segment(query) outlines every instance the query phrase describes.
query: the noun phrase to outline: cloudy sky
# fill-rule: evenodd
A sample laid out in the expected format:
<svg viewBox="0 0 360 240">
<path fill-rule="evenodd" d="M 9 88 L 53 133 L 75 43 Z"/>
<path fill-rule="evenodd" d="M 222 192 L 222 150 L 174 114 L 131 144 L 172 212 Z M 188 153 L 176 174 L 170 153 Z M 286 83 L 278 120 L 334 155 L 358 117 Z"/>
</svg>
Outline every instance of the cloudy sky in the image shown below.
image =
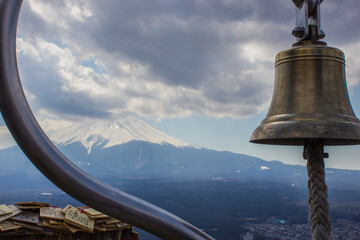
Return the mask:
<svg viewBox="0 0 360 240">
<path fill-rule="evenodd" d="M 290 33 L 295 24 L 294 7 L 290 0 L 140 0 L 92 0 L 68 1 L 26 0 L 23 5 L 19 22 L 17 44 L 18 63 L 24 89 L 32 109 L 39 120 L 50 119 L 66 121 L 80 121 L 84 119 L 118 119 L 130 115 L 136 116 L 162 131 L 190 143 L 218 150 L 228 150 L 260 157 L 269 160 L 279 160 L 294 164 L 304 164 L 301 155 L 301 147 L 262 146 L 248 143 L 249 137 L 265 115 L 271 99 L 274 77 L 274 57 L 280 51 L 290 47 L 295 40 Z M 322 28 L 325 32 L 327 44 L 341 49 L 346 53 L 348 86 L 355 112 L 360 115 L 360 30 L 355 24 L 359 22 L 360 2 L 356 0 L 339 1 L 335 0 L 325 0 L 322 5 Z M 326 166 L 333 167 L 360 169 L 360 162 L 356 159 L 360 154 L 359 147 L 326 148 L 331 153 Z"/>
</svg>

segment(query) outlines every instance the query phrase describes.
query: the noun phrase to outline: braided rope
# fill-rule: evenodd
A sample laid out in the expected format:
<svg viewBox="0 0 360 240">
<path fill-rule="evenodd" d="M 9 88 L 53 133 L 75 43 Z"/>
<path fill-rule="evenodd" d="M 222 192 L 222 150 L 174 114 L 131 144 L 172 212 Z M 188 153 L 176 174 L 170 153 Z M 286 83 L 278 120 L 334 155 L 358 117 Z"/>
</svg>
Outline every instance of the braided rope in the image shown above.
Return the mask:
<svg viewBox="0 0 360 240">
<path fill-rule="evenodd" d="M 323 153 L 323 145 L 319 142 L 310 142 L 305 145 L 304 157 L 307 159 L 307 170 L 309 178 L 308 182 L 309 196 L 308 194 L 309 214 L 309 221 L 311 226 L 312 232 L 312 240 L 327 240 L 334 239 L 332 235 L 331 228 L 331 222 L 329 214 L 329 204 L 327 199 L 328 197 L 327 191 L 328 189 L 325 182 L 325 169 Z"/>
</svg>

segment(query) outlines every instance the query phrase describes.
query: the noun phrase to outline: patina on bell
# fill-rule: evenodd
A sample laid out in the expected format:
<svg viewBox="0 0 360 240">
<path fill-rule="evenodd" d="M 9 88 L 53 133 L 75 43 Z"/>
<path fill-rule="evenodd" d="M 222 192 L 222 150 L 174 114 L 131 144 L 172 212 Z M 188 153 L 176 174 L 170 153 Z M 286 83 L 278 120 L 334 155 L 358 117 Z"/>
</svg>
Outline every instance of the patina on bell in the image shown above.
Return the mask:
<svg viewBox="0 0 360 240">
<path fill-rule="evenodd" d="M 305 139 L 323 139 L 324 145 L 345 145 L 360 144 L 360 122 L 354 113 L 349 99 L 346 82 L 345 73 L 345 61 L 343 52 L 338 49 L 326 46 L 326 44 L 321 42 L 314 43 L 309 41 L 280 52 L 276 57 L 275 66 L 275 82 L 273 95 L 271 105 L 266 118 L 262 121 L 260 126 L 254 131 L 249 142 L 264 144 L 289 145 L 303 145 Z"/>
</svg>

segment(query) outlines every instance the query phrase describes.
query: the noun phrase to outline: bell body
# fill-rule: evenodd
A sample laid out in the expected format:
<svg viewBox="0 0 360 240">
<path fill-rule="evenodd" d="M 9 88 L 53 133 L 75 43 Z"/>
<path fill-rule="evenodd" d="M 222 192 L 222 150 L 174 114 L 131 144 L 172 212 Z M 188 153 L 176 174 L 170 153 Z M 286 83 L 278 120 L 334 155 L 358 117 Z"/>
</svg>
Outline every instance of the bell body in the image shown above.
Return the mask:
<svg viewBox="0 0 360 240">
<path fill-rule="evenodd" d="M 360 144 L 360 121 L 356 117 L 351 106 L 346 85 L 345 70 L 345 61 L 343 52 L 338 49 L 322 45 L 301 45 L 280 52 L 276 57 L 275 70 L 275 82 L 273 96 L 270 108 L 266 117 L 252 135 L 250 141 L 255 143 L 285 145 L 304 145 L 304 139 L 322 138 L 325 145 L 345 145 Z"/>
</svg>

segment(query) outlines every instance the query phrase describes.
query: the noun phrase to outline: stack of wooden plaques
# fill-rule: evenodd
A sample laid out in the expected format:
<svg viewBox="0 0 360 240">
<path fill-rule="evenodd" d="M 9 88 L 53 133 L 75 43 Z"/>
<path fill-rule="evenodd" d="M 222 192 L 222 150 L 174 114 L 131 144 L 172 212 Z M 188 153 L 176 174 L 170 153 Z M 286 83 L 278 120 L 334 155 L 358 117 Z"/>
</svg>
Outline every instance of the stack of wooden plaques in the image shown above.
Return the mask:
<svg viewBox="0 0 360 240">
<path fill-rule="evenodd" d="M 139 240 L 138 234 L 133 231 L 133 227 L 126 223 L 108 216 L 91 208 L 85 207 L 74 207 L 69 205 L 64 208 L 50 207 L 48 203 L 30 202 L 20 202 L 13 205 L 0 205 L 0 240 L 90 240 Z"/>
</svg>

